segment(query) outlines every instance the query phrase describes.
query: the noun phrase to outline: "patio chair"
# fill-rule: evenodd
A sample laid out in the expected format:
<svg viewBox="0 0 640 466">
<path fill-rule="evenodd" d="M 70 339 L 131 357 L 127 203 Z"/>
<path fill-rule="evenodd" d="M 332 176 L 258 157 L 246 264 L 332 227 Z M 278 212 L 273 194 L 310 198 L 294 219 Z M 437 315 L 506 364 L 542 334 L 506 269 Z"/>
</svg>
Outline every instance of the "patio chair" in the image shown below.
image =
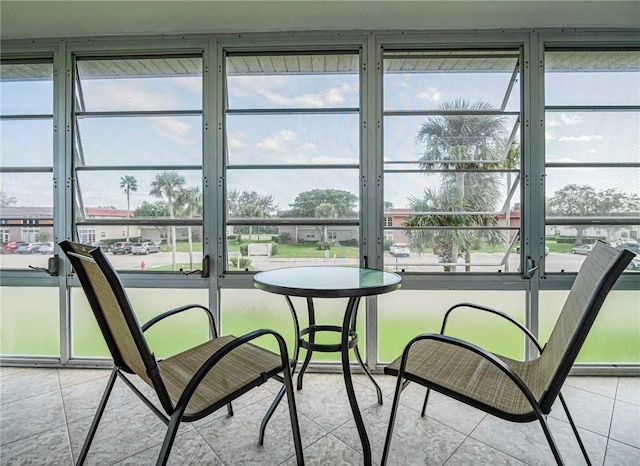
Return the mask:
<svg viewBox="0 0 640 466">
<path fill-rule="evenodd" d="M 286 390 L 297 463 L 304 464 L 303 455 L 288 354 L 284 339 L 274 331 L 266 329 L 256 330 L 240 337 L 230 336 L 218 337 L 212 313 L 203 306 L 190 304 L 161 313 L 142 326 L 139 325 L 118 275 L 101 249 L 64 240 L 59 245 L 69 259 L 79 279 L 114 361 L 114 367 L 76 464 L 83 465 L 117 376 L 168 426 L 156 465 L 166 464 L 180 423 L 199 420 L 226 405 L 232 416 L 231 401 L 273 377 L 283 383 Z M 194 308 L 204 311 L 209 319 L 211 340 L 162 360 L 157 360 L 147 344 L 144 332 L 164 319 Z M 126 374 L 135 374 L 155 391 L 161 409 L 140 392 Z M 259 337 L 272 338 L 277 342 L 279 353 L 274 353 L 255 345 L 251 342 Z"/>
<path fill-rule="evenodd" d="M 556 398 L 560 400 L 587 464 L 591 463 L 560 390 L 609 291 L 634 255 L 628 250 L 619 251 L 600 241 L 587 256 L 576 277 L 562 310 L 546 345 L 542 347 L 528 329 L 501 311 L 469 303 L 461 303 L 450 308 L 445 314 L 440 334 L 422 334 L 410 341 L 399 358 L 385 368 L 385 373 L 397 376 L 397 382 L 381 464 L 385 466 L 389 453 L 401 391 L 412 381 L 428 388 L 422 411 L 423 417 L 431 389 L 503 419 L 515 422 L 539 421 L 557 463 L 563 464 L 561 456 L 547 424 L 546 418 Z M 516 325 L 534 344 L 539 354 L 532 360 L 518 361 L 490 352 L 469 342 L 444 334 L 447 320 L 452 312 L 465 307 L 497 315 Z"/>
</svg>

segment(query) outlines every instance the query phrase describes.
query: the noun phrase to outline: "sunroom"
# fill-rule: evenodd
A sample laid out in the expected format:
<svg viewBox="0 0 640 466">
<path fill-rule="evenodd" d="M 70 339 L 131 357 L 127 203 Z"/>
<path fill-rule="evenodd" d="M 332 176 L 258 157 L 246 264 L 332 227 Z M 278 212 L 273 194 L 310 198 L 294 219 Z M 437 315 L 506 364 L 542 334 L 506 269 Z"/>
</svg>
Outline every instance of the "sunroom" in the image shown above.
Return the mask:
<svg viewBox="0 0 640 466">
<path fill-rule="evenodd" d="M 374 464 L 379 464 L 397 380 L 383 371 L 419 333 L 439 332 L 447 308 L 464 301 L 502 310 L 545 345 L 578 273 L 596 242 L 636 254 L 609 293 L 562 390 L 594 464 L 633 464 L 640 461 L 640 34 L 640 10 L 630 2 L 529 3 L 515 7 L 512 2 L 323 2 L 133 2 L 127 7 L 110 2 L 42 2 L 3 3 L 0 78 L 0 314 L 0 463 L 5 464 L 70 464 L 76 460 L 114 362 L 78 276 L 57 244 L 67 239 L 101 249 L 118 274 L 141 324 L 163 311 L 190 303 L 210 308 L 221 334 L 243 335 L 264 327 L 279 332 L 302 366 L 306 354 L 295 334 L 301 327 L 342 325 L 348 298 L 314 299 L 314 318 L 307 315 L 305 297 L 285 297 L 255 287 L 257 274 L 299 267 L 339 267 L 381 270 L 400 277 L 401 288 L 360 300 L 351 323 L 360 354 L 350 353 L 350 369 Z M 389 464 L 553 464 L 554 459 L 538 424 L 513 424 L 435 393 L 424 418 L 420 415 L 425 389 L 412 383 L 401 400 Z M 257 442 L 258 426 L 279 387 L 270 382 L 234 401 L 234 417 L 223 410 L 179 429 L 170 461 L 176 464 L 296 464 L 285 407 L 277 408 L 262 447 Z M 315 464 L 369 464 L 346 391 L 339 353 L 314 352 L 296 399 L 306 461 Z M 94 463 L 154 463 L 163 440 L 163 426 L 118 382 L 86 461 Z M 447 332 L 516 361 L 535 359 L 538 350 L 517 328 L 469 308 L 450 322 Z M 155 357 L 166 358 L 210 338 L 205 316 L 186 313 L 145 333 Z M 561 405 L 548 420 L 567 464 L 585 461 Z M 337 345 L 340 337 L 317 335 L 319 344 Z M 219 14 L 208 27 L 200 16 Z M 543 4 L 558 15 L 539 13 Z M 129 428 L 142 435 L 129 440 Z"/>
</svg>

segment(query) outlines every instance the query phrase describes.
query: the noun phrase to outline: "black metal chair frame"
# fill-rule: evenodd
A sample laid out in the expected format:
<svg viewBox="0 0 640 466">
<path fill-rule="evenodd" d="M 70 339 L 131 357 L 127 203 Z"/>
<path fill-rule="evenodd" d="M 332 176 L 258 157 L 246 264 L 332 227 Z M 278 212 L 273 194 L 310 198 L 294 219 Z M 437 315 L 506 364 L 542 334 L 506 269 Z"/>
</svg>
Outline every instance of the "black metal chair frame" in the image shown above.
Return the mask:
<svg viewBox="0 0 640 466">
<path fill-rule="evenodd" d="M 297 464 L 304 465 L 303 452 L 294 395 L 294 390 L 287 348 L 283 337 L 273 330 L 263 329 L 256 330 L 236 338 L 223 346 L 210 356 L 197 371 L 185 388 L 177 403 L 172 403 L 161 375 L 157 360 L 149 348 L 143 333 L 154 325 L 166 318 L 190 309 L 199 308 L 207 315 L 212 339 L 218 336 L 214 318 L 210 310 L 204 306 L 193 304 L 182 306 L 162 313 L 140 326 L 133 312 L 120 279 L 101 249 L 68 241 L 64 241 L 59 244 L 69 259 L 80 281 L 114 361 L 114 366 L 76 464 L 81 466 L 85 460 L 116 379 L 120 378 L 167 427 L 167 429 L 156 465 L 165 465 L 168 459 L 180 423 L 196 421 L 227 405 L 229 415 L 233 415 L 232 401 L 252 389 L 273 378 L 283 383 L 287 396 Z M 235 349 L 260 337 L 271 335 L 278 344 L 282 366 L 270 372 L 262 373 L 262 377 L 246 385 L 206 408 L 196 413 L 185 414 L 188 404 L 199 385 L 216 364 Z M 81 261 L 93 261 L 98 265 L 108 282 L 117 301 L 140 356 L 144 362 L 146 373 L 152 383 L 161 406 L 166 414 L 156 407 L 129 379 L 125 374 L 137 374 L 125 362 L 116 343 L 116 340 L 103 315 L 94 289 Z M 75 252 L 78 247 L 83 253 Z M 261 431 L 260 445 L 263 439 Z"/>
</svg>

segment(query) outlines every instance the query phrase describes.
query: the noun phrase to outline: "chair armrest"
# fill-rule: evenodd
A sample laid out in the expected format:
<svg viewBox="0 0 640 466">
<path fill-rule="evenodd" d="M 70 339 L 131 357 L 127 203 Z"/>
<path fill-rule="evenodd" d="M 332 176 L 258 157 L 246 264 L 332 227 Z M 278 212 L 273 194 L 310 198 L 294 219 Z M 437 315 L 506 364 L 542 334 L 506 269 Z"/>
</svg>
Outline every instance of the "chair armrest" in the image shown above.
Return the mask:
<svg viewBox="0 0 640 466">
<path fill-rule="evenodd" d="M 213 367 L 225 356 L 235 349 L 260 337 L 267 335 L 272 335 L 276 340 L 278 344 L 284 375 L 286 377 L 291 377 L 287 347 L 283 337 L 278 333 L 269 329 L 259 329 L 236 338 L 223 346 L 210 356 L 195 373 L 185 388 L 180 398 L 176 404 L 176 409 L 182 406 L 186 406 L 198 386 Z"/>
<path fill-rule="evenodd" d="M 542 347 L 532 333 L 524 326 L 519 322 L 504 312 L 493 308 L 472 303 L 459 303 L 449 308 L 446 312 L 443 321 L 440 333 L 444 335 L 445 328 L 450 314 L 456 309 L 466 307 L 488 312 L 503 318 L 513 324 L 525 334 L 534 344 L 540 353 L 542 353 Z"/>
<path fill-rule="evenodd" d="M 142 331 L 145 332 L 154 325 L 162 320 L 166 318 L 190 309 L 197 308 L 202 309 L 205 313 L 209 320 L 209 324 L 212 335 L 215 339 L 217 336 L 217 331 L 213 315 L 209 309 L 201 305 L 195 304 L 190 304 L 181 306 L 164 312 L 154 317 L 141 326 Z"/>
<path fill-rule="evenodd" d="M 403 353 L 398 375 L 399 382 L 404 376 L 407 361 L 411 347 L 416 343 L 423 340 L 435 340 L 445 344 L 456 346 L 462 348 L 478 355 L 492 364 L 502 371 L 518 387 L 528 400 L 534 410 L 539 410 L 538 403 L 533 394 L 525 383 L 512 368 L 494 354 L 472 343 L 455 337 L 440 334 L 431 333 L 419 335 L 408 343 Z"/>
</svg>

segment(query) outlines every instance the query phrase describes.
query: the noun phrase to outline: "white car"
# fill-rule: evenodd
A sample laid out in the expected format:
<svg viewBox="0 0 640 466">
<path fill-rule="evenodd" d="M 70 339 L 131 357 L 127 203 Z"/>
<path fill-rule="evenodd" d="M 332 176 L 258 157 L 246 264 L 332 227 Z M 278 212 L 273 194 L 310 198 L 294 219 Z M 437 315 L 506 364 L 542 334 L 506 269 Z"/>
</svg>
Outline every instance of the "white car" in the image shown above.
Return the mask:
<svg viewBox="0 0 640 466">
<path fill-rule="evenodd" d="M 158 245 L 152 241 L 146 241 L 144 242 L 134 243 L 131 247 L 131 253 L 134 255 L 138 255 L 143 254 L 147 255 L 151 253 L 158 253 L 159 249 Z"/>
<path fill-rule="evenodd" d="M 41 254 L 53 254 L 54 252 L 54 246 L 52 242 L 45 242 L 39 247 L 38 252 Z"/>
<path fill-rule="evenodd" d="M 640 256 L 638 255 L 636 255 L 627 266 L 626 268 L 630 270 L 640 270 Z"/>
<path fill-rule="evenodd" d="M 407 244 L 401 243 L 396 243 L 391 246 L 389 250 L 391 254 L 392 255 L 396 257 L 409 257 L 410 255 L 410 250 Z"/>
</svg>

